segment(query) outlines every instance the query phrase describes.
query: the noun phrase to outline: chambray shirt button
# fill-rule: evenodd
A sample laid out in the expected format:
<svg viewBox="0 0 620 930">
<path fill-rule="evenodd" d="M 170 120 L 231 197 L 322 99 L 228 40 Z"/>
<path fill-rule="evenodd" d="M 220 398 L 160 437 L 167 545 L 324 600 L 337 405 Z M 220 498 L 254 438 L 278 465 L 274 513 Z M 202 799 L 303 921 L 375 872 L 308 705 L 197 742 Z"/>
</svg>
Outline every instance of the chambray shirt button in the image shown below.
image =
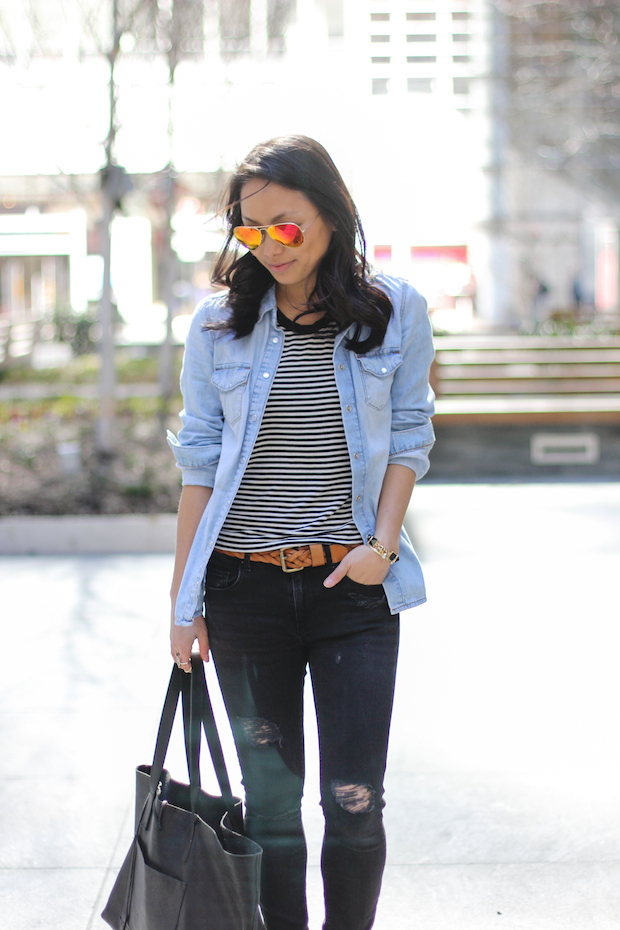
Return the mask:
<svg viewBox="0 0 620 930">
<path fill-rule="evenodd" d="M 267 378 L 269 377 L 269 373 L 267 372 L 263 372 L 263 378 Z"/>
<path fill-rule="evenodd" d="M 346 411 L 349 412 L 353 411 L 352 410 L 352 406 L 351 405 L 347 405 L 346 407 Z"/>
<path fill-rule="evenodd" d="M 362 499 L 361 495 L 357 495 L 356 497 L 356 501 L 360 501 Z"/>
<path fill-rule="evenodd" d="M 273 337 L 272 342 L 275 344 L 277 344 L 279 341 L 278 337 Z"/>
<path fill-rule="evenodd" d="M 381 369 L 381 373 L 387 373 L 387 369 L 384 367 L 382 368 Z"/>
<path fill-rule="evenodd" d="M 357 453 L 354 453 L 354 457 L 355 459 L 359 459 L 359 453 L 355 452 Z"/>
<path fill-rule="evenodd" d="M 343 364 L 339 364 L 339 370 L 341 370 L 341 371 L 345 369 L 345 365 Z"/>
<path fill-rule="evenodd" d="M 257 419 L 257 415 L 255 414 L 251 416 L 252 422 L 255 422 Z"/>
</svg>

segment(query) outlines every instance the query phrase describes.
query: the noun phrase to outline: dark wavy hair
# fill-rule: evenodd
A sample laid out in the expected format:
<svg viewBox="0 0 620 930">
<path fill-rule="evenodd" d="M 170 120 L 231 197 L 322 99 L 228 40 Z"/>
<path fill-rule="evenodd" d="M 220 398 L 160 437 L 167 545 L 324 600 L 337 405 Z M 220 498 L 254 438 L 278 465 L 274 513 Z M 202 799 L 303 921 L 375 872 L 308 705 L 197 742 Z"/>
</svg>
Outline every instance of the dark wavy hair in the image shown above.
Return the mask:
<svg viewBox="0 0 620 930">
<path fill-rule="evenodd" d="M 248 252 L 239 256 L 239 246 L 233 235 L 234 226 L 242 225 L 241 206 L 241 191 L 244 184 L 258 178 L 303 193 L 316 208 L 324 220 L 334 228 L 329 246 L 317 269 L 316 283 L 309 299 L 312 312 L 324 312 L 342 331 L 355 324 L 353 334 L 344 345 L 360 355 L 382 344 L 393 309 L 389 297 L 373 284 L 366 258 L 366 244 L 359 215 L 340 174 L 326 150 L 315 140 L 301 135 L 289 135 L 275 138 L 256 146 L 234 171 L 225 192 L 222 210 L 227 226 L 227 236 L 212 273 L 212 282 L 229 288 L 228 302 L 232 311 L 228 319 L 209 328 L 232 330 L 238 339 L 251 333 L 257 321 L 261 301 L 274 280 L 268 270 Z M 371 333 L 362 339 L 362 326 L 368 326 Z"/>
</svg>

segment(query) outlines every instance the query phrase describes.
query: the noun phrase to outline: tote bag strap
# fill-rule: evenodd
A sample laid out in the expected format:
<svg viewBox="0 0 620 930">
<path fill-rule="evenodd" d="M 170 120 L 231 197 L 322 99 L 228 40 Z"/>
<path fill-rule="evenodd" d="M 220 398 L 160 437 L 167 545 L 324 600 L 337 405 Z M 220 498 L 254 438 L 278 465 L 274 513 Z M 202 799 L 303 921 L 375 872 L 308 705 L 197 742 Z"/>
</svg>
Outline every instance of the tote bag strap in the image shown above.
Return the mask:
<svg viewBox="0 0 620 930">
<path fill-rule="evenodd" d="M 206 682 L 203 663 L 199 655 L 191 657 L 193 673 L 187 674 L 175 665 L 172 670 L 157 735 L 153 762 L 151 767 L 149 796 L 140 817 L 148 820 L 161 778 L 180 695 L 183 700 L 183 718 L 185 745 L 190 784 L 190 796 L 192 809 L 195 813 L 196 801 L 200 787 L 200 758 L 201 726 L 205 733 L 212 761 L 224 803 L 237 832 L 242 832 L 242 824 L 232 792 Z"/>
<path fill-rule="evenodd" d="M 231 788 L 217 727 L 208 690 L 203 663 L 199 655 L 192 655 L 192 675 L 185 675 L 183 694 L 185 740 L 193 807 L 200 787 L 200 761 L 201 727 L 204 731 L 213 766 L 224 802 L 232 822 L 238 825 L 239 818 Z M 186 711 L 189 703 L 189 713 Z"/>
<path fill-rule="evenodd" d="M 169 744 L 180 693 L 182 689 L 184 673 L 175 665 L 172 671 L 163 708 L 157 735 L 154 756 L 150 774 L 150 789 L 151 797 L 155 796 L 160 781 L 164 763 Z"/>
</svg>

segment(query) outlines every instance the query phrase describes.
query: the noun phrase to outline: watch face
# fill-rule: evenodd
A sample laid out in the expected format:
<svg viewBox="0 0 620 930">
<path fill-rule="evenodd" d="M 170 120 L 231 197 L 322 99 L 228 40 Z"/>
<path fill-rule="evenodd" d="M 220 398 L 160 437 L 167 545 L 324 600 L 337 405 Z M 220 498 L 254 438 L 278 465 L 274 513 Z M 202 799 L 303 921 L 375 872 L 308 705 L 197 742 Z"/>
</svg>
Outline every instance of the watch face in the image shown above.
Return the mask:
<svg viewBox="0 0 620 930">
<path fill-rule="evenodd" d="M 391 564 L 393 564 L 399 560 L 399 555 L 394 552 L 389 552 L 379 541 L 376 537 L 369 534 L 367 537 L 367 544 L 372 548 L 386 560 Z"/>
</svg>

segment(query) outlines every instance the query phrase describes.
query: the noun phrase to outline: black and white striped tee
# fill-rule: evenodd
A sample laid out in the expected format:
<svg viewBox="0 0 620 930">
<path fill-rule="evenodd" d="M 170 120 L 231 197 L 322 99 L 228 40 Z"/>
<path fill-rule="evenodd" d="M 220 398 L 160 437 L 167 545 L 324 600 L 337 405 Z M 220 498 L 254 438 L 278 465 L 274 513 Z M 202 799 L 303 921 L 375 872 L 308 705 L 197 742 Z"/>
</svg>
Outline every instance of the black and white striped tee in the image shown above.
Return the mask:
<svg viewBox="0 0 620 930">
<path fill-rule="evenodd" d="M 333 363 L 334 342 L 337 331 L 336 325 L 324 320 L 308 325 L 291 322 L 278 310 L 278 323 L 285 332 L 282 354 L 271 388 L 259 433 L 240 486 L 217 540 L 216 547 L 239 551 L 259 551 L 318 542 L 361 543 L 361 537 L 352 518 L 352 475 Z"/>
</svg>

